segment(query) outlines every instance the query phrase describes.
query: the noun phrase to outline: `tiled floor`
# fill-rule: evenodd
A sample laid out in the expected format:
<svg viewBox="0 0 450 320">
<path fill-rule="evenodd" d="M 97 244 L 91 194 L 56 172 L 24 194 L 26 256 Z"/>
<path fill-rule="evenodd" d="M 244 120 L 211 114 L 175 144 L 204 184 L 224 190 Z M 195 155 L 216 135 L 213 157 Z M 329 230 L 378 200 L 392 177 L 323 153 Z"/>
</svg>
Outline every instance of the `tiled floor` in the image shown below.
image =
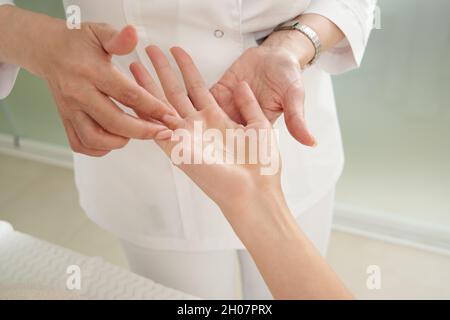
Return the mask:
<svg viewBox="0 0 450 320">
<path fill-rule="evenodd" d="M 116 238 L 95 225 L 86 217 L 78 205 L 76 192 L 71 171 L 21 159 L 0 155 L 0 220 L 7 220 L 18 230 L 87 255 L 100 256 L 117 265 L 127 267 L 126 261 Z M 450 299 L 450 257 L 390 244 L 339 232 L 333 232 L 328 259 L 337 272 L 359 299 L 417 298 L 422 299 Z M 381 269 L 382 286 L 380 290 L 367 290 L 366 285 L 367 276 L 366 271 L 368 265 L 378 265 Z"/>
</svg>

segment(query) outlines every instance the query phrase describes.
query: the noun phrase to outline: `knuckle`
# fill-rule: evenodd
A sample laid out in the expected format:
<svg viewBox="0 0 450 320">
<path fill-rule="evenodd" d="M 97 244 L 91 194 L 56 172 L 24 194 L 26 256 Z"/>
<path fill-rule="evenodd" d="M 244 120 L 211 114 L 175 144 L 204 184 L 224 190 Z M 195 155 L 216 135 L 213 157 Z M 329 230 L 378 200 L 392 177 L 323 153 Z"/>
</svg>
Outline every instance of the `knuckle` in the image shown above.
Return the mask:
<svg viewBox="0 0 450 320">
<path fill-rule="evenodd" d="M 202 118 L 206 120 L 208 122 L 213 121 L 222 117 L 219 116 L 221 116 L 217 109 L 213 108 L 205 108 L 204 110 L 200 111 L 202 115 Z"/>
<path fill-rule="evenodd" d="M 111 24 L 101 22 L 97 23 L 88 22 L 81 25 L 86 27 L 87 28 L 81 30 L 85 30 L 95 37 L 97 40 L 99 37 L 99 35 L 105 32 L 109 31 L 114 30 L 114 28 Z"/>
<path fill-rule="evenodd" d="M 90 152 L 86 153 L 88 155 L 92 157 L 94 157 L 99 158 L 104 156 L 110 153 L 110 151 L 98 151 L 94 152 Z"/>
<path fill-rule="evenodd" d="M 93 136 L 84 132 L 80 133 L 81 139 L 84 145 L 88 148 L 97 149 L 103 147 L 102 142 L 97 136 Z"/>
<path fill-rule="evenodd" d="M 85 77 L 89 77 L 89 78 L 93 77 L 97 74 L 96 69 L 97 68 L 93 68 L 90 64 L 86 63 L 82 63 L 78 65 L 77 65 L 76 69 L 77 73 Z"/>
<path fill-rule="evenodd" d="M 238 106 L 238 107 L 246 109 L 247 108 L 257 108 L 255 107 L 261 108 L 258 103 L 253 97 L 246 95 L 244 96 L 242 96 L 236 97 L 236 103 Z"/>
<path fill-rule="evenodd" d="M 305 89 L 303 85 L 300 81 L 298 81 L 294 83 L 293 86 L 297 91 L 299 95 L 305 96 Z"/>
<path fill-rule="evenodd" d="M 71 140 L 70 139 L 69 143 L 72 150 L 76 153 L 83 153 L 84 149 L 78 142 Z"/>
<path fill-rule="evenodd" d="M 191 91 L 197 91 L 199 90 L 204 91 L 206 89 L 205 84 L 202 80 L 195 80 L 189 85 L 188 90 Z"/>
<path fill-rule="evenodd" d="M 111 144 L 111 149 L 121 149 L 125 147 L 128 143 L 130 139 L 124 138 L 120 139 L 118 139 L 118 140 Z"/>
<path fill-rule="evenodd" d="M 64 81 L 60 86 L 60 91 L 63 98 L 68 99 L 75 99 L 79 97 L 80 97 L 83 92 L 82 84 L 79 83 L 74 81 Z"/>
<path fill-rule="evenodd" d="M 120 93 L 120 97 L 122 101 L 122 102 L 128 106 L 135 106 L 139 104 L 139 97 L 138 93 L 132 90 L 124 90 Z"/>
<path fill-rule="evenodd" d="M 62 120 L 65 121 L 66 119 L 68 120 L 72 117 L 71 112 L 71 106 L 63 99 L 58 99 L 58 101 L 55 101 L 58 109 L 58 111 Z"/>
<path fill-rule="evenodd" d="M 295 93 L 296 96 L 300 96 L 305 97 L 305 89 L 303 83 L 301 79 L 299 79 L 294 81 L 289 85 L 289 86 L 287 90 L 287 94 L 294 93 Z"/>
<path fill-rule="evenodd" d="M 72 137 L 73 138 L 69 138 L 69 145 L 73 152 L 80 154 L 82 154 L 94 157 L 101 157 L 109 153 L 111 151 L 95 150 L 90 150 L 92 149 L 96 149 L 89 146 L 85 145 L 85 142 L 80 139 L 80 140 L 76 139 Z"/>
<path fill-rule="evenodd" d="M 86 52 L 74 57 L 66 57 L 64 64 L 64 68 L 69 74 L 73 76 L 92 77 L 97 73 L 99 68 L 98 60 L 92 60 L 92 54 Z M 72 51 L 76 51 L 76 48 L 73 48 Z"/>
<path fill-rule="evenodd" d="M 169 88 L 167 90 L 167 95 L 170 97 L 174 98 L 184 96 L 186 95 L 185 92 L 180 85 L 176 85 Z"/>
<path fill-rule="evenodd" d="M 245 97 L 241 97 L 239 100 L 239 103 L 243 106 L 245 107 L 249 105 L 254 105 L 255 101 L 250 97 L 246 96 Z"/>
<path fill-rule="evenodd" d="M 79 137 L 84 147 L 92 149 L 97 149 L 102 147 L 101 138 L 100 140 L 98 134 L 93 131 L 95 130 L 89 130 L 83 129 L 78 132 Z"/>
<path fill-rule="evenodd" d="M 205 86 L 201 85 L 195 85 L 188 88 L 188 95 L 191 100 L 195 97 L 203 97 L 201 98 L 207 97 L 210 93 L 208 89 Z"/>
<path fill-rule="evenodd" d="M 119 149 L 123 148 L 129 143 L 130 139 L 124 138 L 125 139 L 121 139 L 123 140 L 117 144 L 117 148 Z"/>
<path fill-rule="evenodd" d="M 115 134 L 122 135 L 124 131 L 120 119 L 119 119 L 116 117 L 111 117 L 104 125 L 104 129 L 109 132 L 113 134 Z"/>
</svg>

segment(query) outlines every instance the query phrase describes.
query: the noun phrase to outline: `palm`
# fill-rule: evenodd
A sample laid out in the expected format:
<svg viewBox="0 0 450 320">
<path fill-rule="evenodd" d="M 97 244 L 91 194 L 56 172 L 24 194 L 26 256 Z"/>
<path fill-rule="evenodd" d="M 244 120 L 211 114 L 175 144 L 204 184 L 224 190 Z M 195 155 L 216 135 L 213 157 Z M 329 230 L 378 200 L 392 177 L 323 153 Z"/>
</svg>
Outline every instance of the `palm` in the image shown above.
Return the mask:
<svg viewBox="0 0 450 320">
<path fill-rule="evenodd" d="M 250 164 L 246 160 L 243 164 L 236 161 L 230 163 L 226 163 L 226 158 L 237 159 L 237 150 L 225 142 L 226 130 L 239 128 L 243 130 L 262 128 L 260 123 L 256 128 L 250 126 L 246 127 L 237 124 L 230 120 L 226 114 L 217 106 L 212 106 L 199 112 L 194 113 L 183 120 L 182 127 L 175 128 L 186 130 L 191 138 L 187 148 L 183 145 L 182 141 L 177 139 L 158 141 L 157 142 L 164 152 L 173 160 L 175 159 L 174 154 L 182 155 L 189 161 L 184 163 L 175 163 L 206 193 L 214 200 L 222 198 L 234 199 L 248 191 L 247 184 L 247 180 L 249 176 L 256 176 L 261 185 L 267 184 L 274 179 L 278 179 L 278 175 L 273 176 L 261 175 L 261 164 Z M 224 139 L 218 142 L 207 141 L 201 137 L 196 136 L 196 123 L 201 124 L 203 130 L 213 129 L 218 130 Z M 205 151 L 208 147 L 208 154 L 214 154 L 217 158 L 213 159 L 213 162 L 205 166 L 207 160 Z M 250 147 L 246 144 L 244 153 L 248 156 Z M 274 159 L 270 160 L 278 162 L 278 153 L 273 153 Z M 269 149 L 277 146 L 268 145 L 274 141 L 268 141 L 267 146 Z M 200 159 L 202 162 L 196 165 L 194 159 Z"/>
<path fill-rule="evenodd" d="M 229 203 L 229 199 L 236 199 L 250 190 L 249 185 L 257 185 L 261 188 L 265 185 L 276 185 L 280 179 L 278 149 L 269 123 L 263 113 L 256 98 L 248 84 L 242 83 L 235 87 L 233 94 L 236 106 L 242 115 L 245 125 L 238 124 L 231 120 L 218 104 L 206 86 L 191 57 L 182 48 L 173 48 L 172 53 L 182 73 L 188 95 L 178 82 L 177 77 L 165 55 L 159 48 L 153 46 L 146 49 L 161 82 L 162 90 L 155 82 L 142 64 L 132 64 L 131 70 L 137 82 L 150 93 L 176 110 L 176 115 L 166 114 L 163 118 L 164 123 L 169 129 L 169 136 L 157 137 L 156 141 L 165 153 L 208 195 L 217 203 Z M 234 136 L 228 136 L 229 130 L 234 133 L 245 131 L 240 140 Z M 253 136 L 257 143 L 247 143 Z M 250 133 L 248 140 L 245 133 Z M 263 132 L 270 133 L 265 136 Z"/>
<path fill-rule="evenodd" d="M 303 117 L 303 103 L 304 97 L 302 79 L 302 71 L 297 61 L 285 50 L 260 47 L 247 50 L 226 72 L 216 85 L 214 85 L 211 91 L 219 104 L 232 119 L 239 123 L 243 122 L 233 97 L 233 90 L 240 82 L 245 81 L 249 84 L 259 102 L 264 113 L 269 121 L 273 124 L 284 112 L 287 125 L 292 135 L 301 142 L 307 145 L 312 145 L 314 142 L 307 129 Z"/>
</svg>

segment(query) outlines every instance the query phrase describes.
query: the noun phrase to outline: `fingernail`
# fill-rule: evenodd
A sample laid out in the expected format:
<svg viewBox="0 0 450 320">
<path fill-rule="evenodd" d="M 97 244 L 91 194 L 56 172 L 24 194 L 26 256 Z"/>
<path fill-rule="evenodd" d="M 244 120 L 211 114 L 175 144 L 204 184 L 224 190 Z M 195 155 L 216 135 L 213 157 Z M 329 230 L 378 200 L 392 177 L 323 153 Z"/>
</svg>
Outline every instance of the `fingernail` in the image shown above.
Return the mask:
<svg viewBox="0 0 450 320">
<path fill-rule="evenodd" d="M 163 115 L 161 119 L 163 123 L 165 123 L 170 122 L 170 121 L 172 118 L 172 116 L 168 114 L 164 114 L 166 115 Z"/>
<path fill-rule="evenodd" d="M 177 119 L 177 116 L 174 114 L 168 114 L 164 115 L 161 119 L 161 121 L 165 124 L 170 124 L 174 123 Z"/>
<path fill-rule="evenodd" d="M 148 128 L 154 132 L 155 131 L 163 131 L 169 129 L 164 125 L 162 124 L 150 123 L 148 127 L 150 127 Z"/>
<path fill-rule="evenodd" d="M 168 129 L 166 130 L 161 131 L 155 136 L 155 140 L 166 140 L 172 137 L 173 131 Z"/>
</svg>

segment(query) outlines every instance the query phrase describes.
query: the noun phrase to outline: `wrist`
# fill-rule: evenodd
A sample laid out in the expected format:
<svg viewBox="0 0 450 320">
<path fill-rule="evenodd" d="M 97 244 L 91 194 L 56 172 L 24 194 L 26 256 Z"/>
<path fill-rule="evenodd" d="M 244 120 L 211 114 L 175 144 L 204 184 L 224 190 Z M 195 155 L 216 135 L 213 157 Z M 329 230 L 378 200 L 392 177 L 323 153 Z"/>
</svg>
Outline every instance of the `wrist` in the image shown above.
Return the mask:
<svg viewBox="0 0 450 320">
<path fill-rule="evenodd" d="M 32 52 L 25 57 L 24 66 L 27 70 L 36 75 L 45 78 L 57 59 L 61 54 L 61 50 L 58 50 L 56 42 L 65 37 L 66 25 L 63 20 L 43 15 L 39 15 L 35 25 L 35 29 L 34 34 L 31 34 L 28 42 Z"/>
<path fill-rule="evenodd" d="M 50 54 L 54 49 L 51 43 L 56 36 L 55 32 L 59 32 L 65 28 L 65 24 L 62 20 L 16 7 L 11 5 L 2 5 L 0 8 L 0 19 L 1 21 L 0 28 L 3 32 L 0 36 L 0 61 L 17 65 L 39 76 L 42 76 Z"/>
<path fill-rule="evenodd" d="M 288 207 L 282 191 L 281 186 L 276 186 L 272 185 L 268 188 L 256 187 L 254 191 L 241 199 L 233 201 L 234 205 L 222 210 L 234 230 L 246 247 L 251 246 L 260 241 L 267 240 L 270 238 L 277 239 L 289 239 L 299 231 L 294 219 Z"/>
<path fill-rule="evenodd" d="M 295 57 L 295 59 L 300 63 L 302 69 L 306 67 L 313 59 L 315 55 L 315 48 L 312 42 L 307 36 L 296 30 L 285 30 L 283 31 L 278 31 L 273 33 L 263 42 L 262 46 L 272 48 L 277 48 L 286 50 Z"/>
</svg>

